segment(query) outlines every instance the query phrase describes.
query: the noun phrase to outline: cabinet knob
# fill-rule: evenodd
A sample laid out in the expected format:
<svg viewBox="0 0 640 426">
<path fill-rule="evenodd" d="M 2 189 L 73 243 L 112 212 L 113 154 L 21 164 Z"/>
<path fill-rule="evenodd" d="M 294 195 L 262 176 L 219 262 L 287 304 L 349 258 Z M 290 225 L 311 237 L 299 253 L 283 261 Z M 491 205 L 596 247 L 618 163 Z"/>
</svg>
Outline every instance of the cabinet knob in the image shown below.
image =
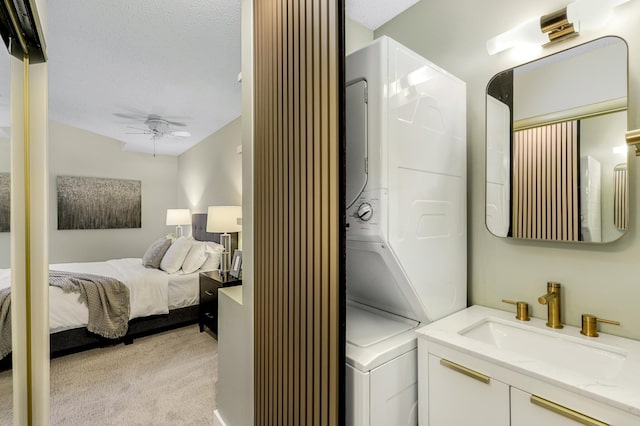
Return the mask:
<svg viewBox="0 0 640 426">
<path fill-rule="evenodd" d="M 209 290 L 205 290 L 205 294 L 209 296 L 215 296 L 217 292 Z"/>
<path fill-rule="evenodd" d="M 529 307 L 528 303 L 521 301 L 514 301 L 510 300 L 502 299 L 502 302 L 510 304 L 516 305 L 516 319 L 523 321 L 530 321 L 529 312 Z"/>
<path fill-rule="evenodd" d="M 582 314 L 582 327 L 580 333 L 586 336 L 591 337 L 598 337 L 597 327 L 597 323 L 600 322 L 615 325 L 621 325 L 621 323 L 617 321 L 614 321 L 601 318 L 597 318 L 595 315 L 589 314 Z"/>
<path fill-rule="evenodd" d="M 204 314 L 207 318 L 211 319 L 215 319 L 215 315 L 209 312 L 205 312 Z"/>
</svg>

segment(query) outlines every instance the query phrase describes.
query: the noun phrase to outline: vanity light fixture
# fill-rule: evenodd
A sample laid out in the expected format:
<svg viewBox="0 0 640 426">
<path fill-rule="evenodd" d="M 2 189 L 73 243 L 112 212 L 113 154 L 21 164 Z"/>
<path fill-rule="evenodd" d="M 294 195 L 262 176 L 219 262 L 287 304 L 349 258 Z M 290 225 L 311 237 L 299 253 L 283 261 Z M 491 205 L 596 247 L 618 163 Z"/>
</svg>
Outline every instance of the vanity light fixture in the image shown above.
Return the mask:
<svg viewBox="0 0 640 426">
<path fill-rule="evenodd" d="M 635 147 L 635 154 L 636 156 L 640 156 L 640 129 L 636 129 L 634 130 L 628 131 L 625 136 L 626 138 L 627 145 L 631 145 Z"/>
<path fill-rule="evenodd" d="M 578 36 L 580 30 L 599 28 L 606 24 L 612 15 L 615 7 L 630 0 L 576 0 L 563 8 L 539 18 L 533 18 L 487 41 L 487 50 L 490 55 L 518 46 L 529 45 L 531 44 L 544 47 Z"/>
<path fill-rule="evenodd" d="M 612 148 L 612 152 L 613 154 L 626 155 L 628 151 L 628 146 L 626 145 L 619 145 L 621 146 L 616 146 Z"/>
</svg>

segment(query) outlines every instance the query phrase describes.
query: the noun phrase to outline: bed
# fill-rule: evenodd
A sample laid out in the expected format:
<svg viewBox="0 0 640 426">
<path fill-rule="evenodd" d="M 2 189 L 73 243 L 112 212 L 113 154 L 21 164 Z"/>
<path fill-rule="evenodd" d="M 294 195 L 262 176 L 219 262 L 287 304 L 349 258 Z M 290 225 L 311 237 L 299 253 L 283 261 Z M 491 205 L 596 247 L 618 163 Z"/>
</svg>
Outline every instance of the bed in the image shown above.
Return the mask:
<svg viewBox="0 0 640 426">
<path fill-rule="evenodd" d="M 78 302 L 78 294 L 64 292 L 59 288 L 50 285 L 50 342 L 51 358 L 96 347 L 121 343 L 130 344 L 134 338 L 169 329 L 196 323 L 198 319 L 199 287 L 199 274 L 202 268 L 190 273 L 185 273 L 181 270 L 170 274 L 162 270 L 144 267 L 141 258 L 124 258 L 97 262 L 50 264 L 50 270 L 95 274 L 114 278 L 122 282 L 128 287 L 130 296 L 130 318 L 126 335 L 117 339 L 108 339 L 87 331 L 88 310 L 86 306 Z M 220 234 L 206 232 L 206 214 L 193 214 L 192 219 L 192 235 L 195 241 L 220 243 Z M 5 283 L 10 274 L 9 270 L 0 270 L 0 288 Z M 10 356 L 6 356 L 0 363 L 0 367 L 10 367 Z M 232 251 L 237 245 L 237 233 L 233 233 L 231 239 Z"/>
</svg>

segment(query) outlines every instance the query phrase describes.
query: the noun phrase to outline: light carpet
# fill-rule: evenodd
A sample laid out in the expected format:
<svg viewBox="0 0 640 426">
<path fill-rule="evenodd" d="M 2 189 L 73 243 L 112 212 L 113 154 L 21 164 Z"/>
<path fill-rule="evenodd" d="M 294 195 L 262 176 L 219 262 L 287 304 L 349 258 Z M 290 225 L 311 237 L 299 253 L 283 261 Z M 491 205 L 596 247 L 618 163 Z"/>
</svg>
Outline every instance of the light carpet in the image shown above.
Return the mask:
<svg viewBox="0 0 640 426">
<path fill-rule="evenodd" d="M 120 345 L 92 350 L 51 360 L 51 425 L 212 425 L 215 406 L 215 384 L 217 380 L 217 341 L 207 333 L 199 333 L 198 326 L 194 325 L 134 340 L 132 345 Z M 2 372 L 0 376 L 0 425 L 11 424 L 10 401 L 8 405 L 5 391 L 11 389 L 11 372 Z"/>
</svg>

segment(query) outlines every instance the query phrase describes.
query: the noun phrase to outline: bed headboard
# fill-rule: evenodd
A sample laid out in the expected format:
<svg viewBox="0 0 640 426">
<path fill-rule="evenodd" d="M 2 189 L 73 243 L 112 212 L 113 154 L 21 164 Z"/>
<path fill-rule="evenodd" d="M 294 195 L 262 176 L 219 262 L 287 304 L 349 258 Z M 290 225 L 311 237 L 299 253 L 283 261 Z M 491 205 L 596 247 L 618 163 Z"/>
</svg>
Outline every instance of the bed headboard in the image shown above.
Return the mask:
<svg viewBox="0 0 640 426">
<path fill-rule="evenodd" d="M 192 216 L 192 235 L 195 240 L 202 241 L 212 241 L 220 244 L 220 233 L 212 233 L 206 232 L 207 217 L 207 213 L 193 213 Z M 238 246 L 238 232 L 233 232 L 235 233 L 230 233 L 231 237 L 231 254 L 232 256 L 235 250 Z"/>
</svg>

